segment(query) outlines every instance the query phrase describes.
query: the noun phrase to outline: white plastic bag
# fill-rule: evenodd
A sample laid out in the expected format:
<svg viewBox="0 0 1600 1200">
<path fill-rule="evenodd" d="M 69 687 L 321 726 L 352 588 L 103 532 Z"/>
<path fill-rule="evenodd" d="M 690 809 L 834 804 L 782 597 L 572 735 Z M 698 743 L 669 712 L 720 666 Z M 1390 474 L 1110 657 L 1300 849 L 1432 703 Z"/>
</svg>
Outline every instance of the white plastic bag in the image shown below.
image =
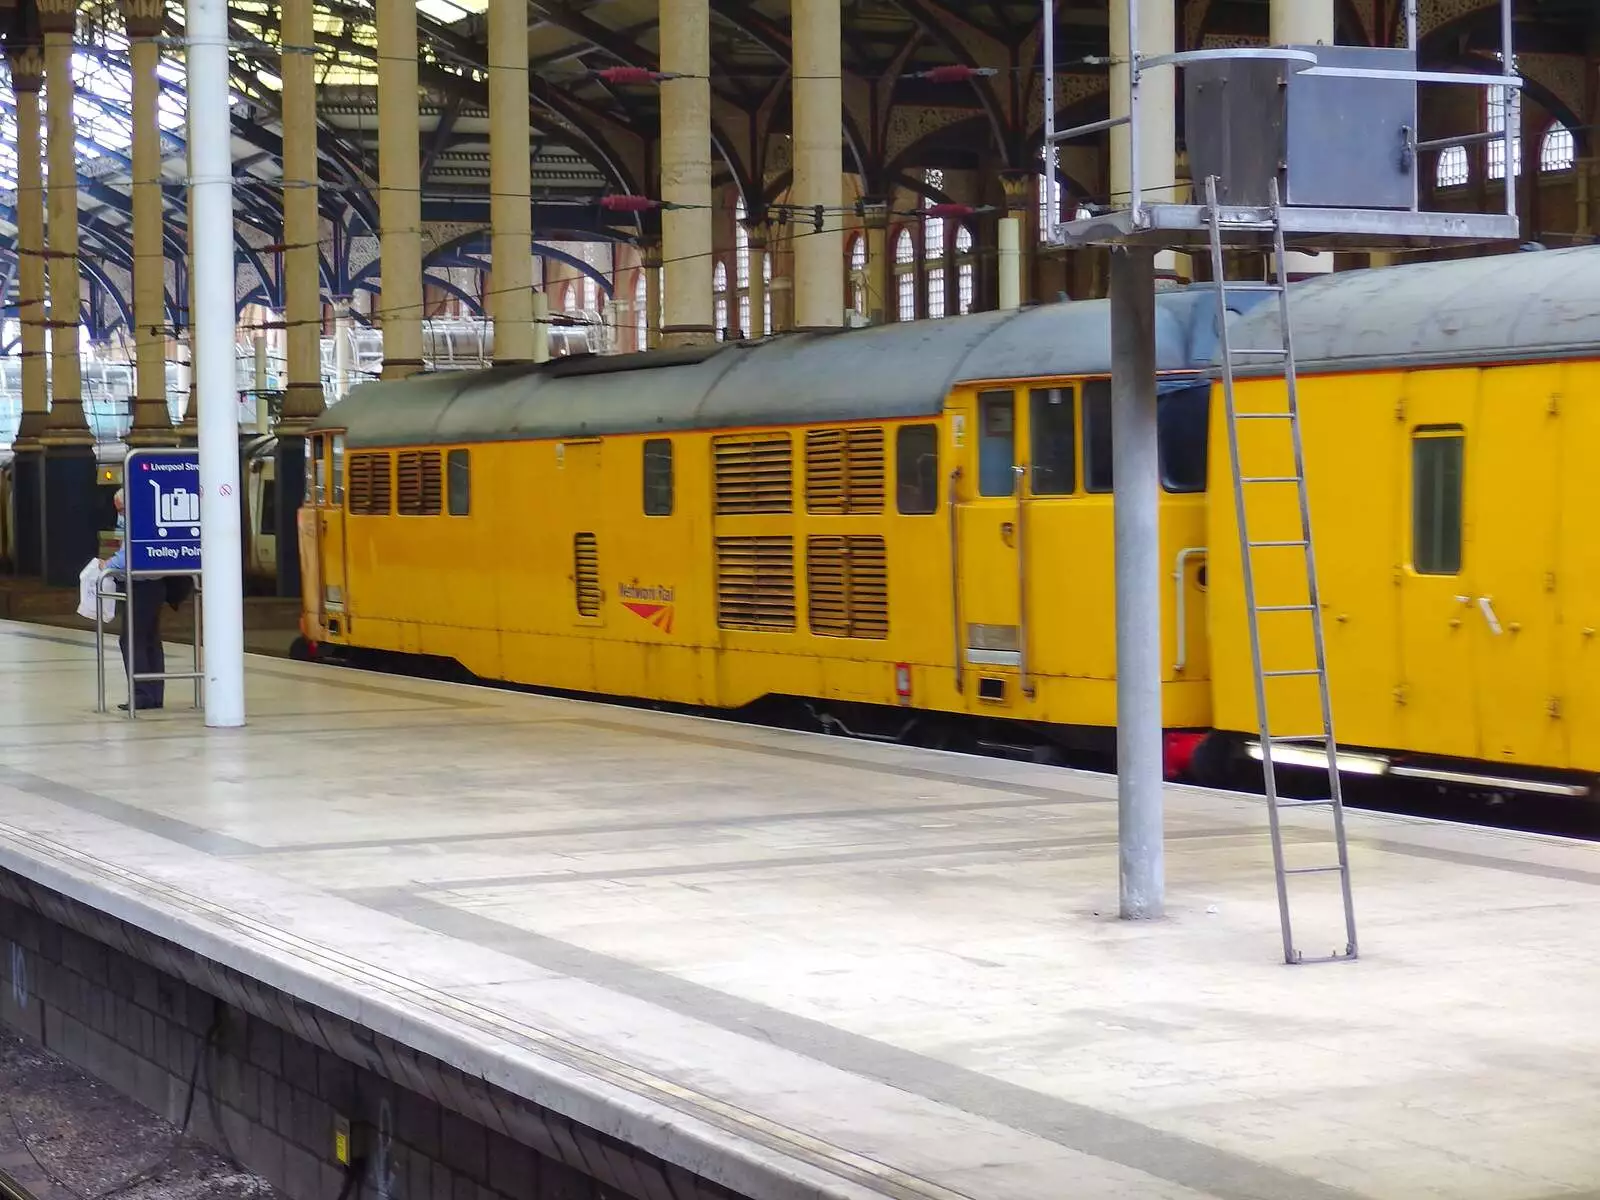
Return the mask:
<svg viewBox="0 0 1600 1200">
<path fill-rule="evenodd" d="M 94 621 L 96 616 L 96 594 L 102 570 L 99 560 L 92 558 L 80 572 L 80 599 L 77 609 L 78 614 L 86 620 Z M 99 603 L 101 610 L 100 617 L 103 622 L 111 622 L 115 613 L 115 601 L 106 597 L 101 597 Z"/>
</svg>

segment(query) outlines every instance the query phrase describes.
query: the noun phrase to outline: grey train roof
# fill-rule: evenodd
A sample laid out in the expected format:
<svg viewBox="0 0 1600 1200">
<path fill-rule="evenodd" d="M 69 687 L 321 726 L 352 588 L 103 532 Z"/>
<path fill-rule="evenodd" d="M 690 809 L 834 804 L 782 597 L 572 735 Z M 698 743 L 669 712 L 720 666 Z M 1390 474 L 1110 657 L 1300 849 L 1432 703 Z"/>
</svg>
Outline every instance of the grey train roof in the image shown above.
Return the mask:
<svg viewBox="0 0 1600 1200">
<path fill-rule="evenodd" d="M 561 359 L 543 366 L 440 373 L 362 385 L 320 417 L 314 428 L 347 428 L 350 447 L 379 447 L 925 416 L 938 413 L 952 385 L 994 379 L 1107 375 L 1110 370 L 1109 305 L 1104 301 L 1080 301 L 934 321 L 895 323 L 857 330 L 788 334 L 753 343 L 625 356 Z M 1162 372 L 1199 372 L 1210 362 L 1216 341 L 1214 298 L 1206 288 L 1160 294 L 1157 307 L 1157 361 Z"/>
<path fill-rule="evenodd" d="M 1600 248 L 1588 246 L 1414 264 L 1368 271 L 1346 272 L 1295 285 L 1289 294 L 1297 370 L 1301 373 L 1365 370 L 1393 366 L 1442 366 L 1466 362 L 1555 360 L 1600 352 Z M 1236 348 L 1273 349 L 1281 346 L 1277 307 L 1272 303 L 1230 324 L 1230 343 Z M 1282 368 L 1257 362 L 1235 374 L 1279 374 Z"/>
</svg>

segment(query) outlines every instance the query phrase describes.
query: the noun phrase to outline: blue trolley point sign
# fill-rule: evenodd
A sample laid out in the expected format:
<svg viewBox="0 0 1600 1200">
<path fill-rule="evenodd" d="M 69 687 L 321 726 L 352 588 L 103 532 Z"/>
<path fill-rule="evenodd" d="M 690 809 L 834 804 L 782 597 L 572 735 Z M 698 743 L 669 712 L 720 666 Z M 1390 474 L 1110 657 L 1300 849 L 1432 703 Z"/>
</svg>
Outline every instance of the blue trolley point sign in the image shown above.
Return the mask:
<svg viewBox="0 0 1600 1200">
<path fill-rule="evenodd" d="M 136 573 L 192 574 L 201 571 L 200 469 L 197 450 L 134 450 L 126 457 L 124 475 L 124 500 L 129 571 Z"/>
</svg>

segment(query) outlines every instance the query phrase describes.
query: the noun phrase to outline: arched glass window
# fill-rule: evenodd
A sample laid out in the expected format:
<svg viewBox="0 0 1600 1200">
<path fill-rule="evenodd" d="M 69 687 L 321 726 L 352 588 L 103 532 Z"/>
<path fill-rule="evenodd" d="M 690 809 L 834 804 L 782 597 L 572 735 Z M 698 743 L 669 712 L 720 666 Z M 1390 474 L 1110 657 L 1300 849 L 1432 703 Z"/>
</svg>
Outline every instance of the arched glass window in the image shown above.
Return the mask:
<svg viewBox="0 0 1600 1200">
<path fill-rule="evenodd" d="M 714 270 L 713 285 L 715 298 L 714 311 L 715 337 L 722 341 L 726 335 L 729 317 L 728 282 L 728 270 L 725 262 L 717 261 Z"/>
<path fill-rule="evenodd" d="M 570 283 L 564 288 L 562 308 L 564 312 L 571 314 L 577 312 L 577 295 L 575 287 Z"/>
<path fill-rule="evenodd" d="M 1506 130 L 1508 117 L 1511 107 L 1509 90 L 1497 87 L 1487 89 L 1487 131 L 1491 133 L 1502 133 Z M 1487 175 L 1489 179 L 1502 179 L 1506 178 L 1505 149 L 1503 140 L 1496 139 L 1487 144 Z M 1522 145 L 1519 131 L 1513 131 L 1512 148 L 1512 173 L 1519 177 L 1522 170 Z"/>
<path fill-rule="evenodd" d="M 1036 178 L 1036 195 L 1039 235 L 1041 241 L 1046 242 L 1051 239 L 1054 226 L 1060 214 L 1062 191 L 1058 185 L 1055 196 L 1058 210 L 1054 213 L 1049 211 L 1049 198 L 1048 177 L 1045 169 L 1041 168 Z"/>
<path fill-rule="evenodd" d="M 583 310 L 588 311 L 596 311 L 599 307 L 599 289 L 598 284 L 594 277 L 586 274 L 583 278 Z"/>
<path fill-rule="evenodd" d="M 1574 169 L 1576 165 L 1576 152 L 1574 134 L 1564 125 L 1558 122 L 1548 129 L 1542 139 L 1540 158 L 1540 169 L 1544 172 L 1560 172 Z"/>
<path fill-rule="evenodd" d="M 895 256 L 897 280 L 898 319 L 902 321 L 916 320 L 916 255 L 914 242 L 910 229 L 902 228 L 896 238 L 895 247 Z"/>
<path fill-rule="evenodd" d="M 924 218 L 923 240 L 924 244 L 924 261 L 928 268 L 926 279 L 927 298 L 926 313 L 931 320 L 946 316 L 946 301 L 945 292 L 946 270 L 944 263 L 946 237 L 945 220 L 941 217 Z"/>
<path fill-rule="evenodd" d="M 857 234 L 852 238 L 849 248 L 849 268 L 851 280 L 852 307 L 858 314 L 865 315 L 867 299 L 864 275 L 867 257 L 865 235 Z"/>
<path fill-rule="evenodd" d="M 736 200 L 735 213 L 735 275 L 737 288 L 741 290 L 748 289 L 750 282 L 750 247 L 749 234 L 745 224 L 747 216 L 746 207 L 742 197 Z"/>
<path fill-rule="evenodd" d="M 955 238 L 955 249 L 957 257 L 957 315 L 967 315 L 973 311 L 975 284 L 974 239 L 971 231 L 964 225 L 958 227 Z"/>
<path fill-rule="evenodd" d="M 1470 159 L 1467 149 L 1463 146 L 1451 146 L 1445 148 L 1440 152 L 1436 168 L 1436 187 L 1443 188 L 1462 186 L 1470 182 Z"/>
<path fill-rule="evenodd" d="M 636 350 L 645 350 L 648 346 L 648 288 L 645 268 L 641 268 L 636 277 L 634 301 L 634 314 Z"/>
<path fill-rule="evenodd" d="M 763 256 L 764 308 L 764 320 L 763 329 L 765 334 L 770 336 L 773 332 L 773 306 L 771 285 L 773 276 L 772 253 L 769 245 L 768 252 Z"/>
</svg>

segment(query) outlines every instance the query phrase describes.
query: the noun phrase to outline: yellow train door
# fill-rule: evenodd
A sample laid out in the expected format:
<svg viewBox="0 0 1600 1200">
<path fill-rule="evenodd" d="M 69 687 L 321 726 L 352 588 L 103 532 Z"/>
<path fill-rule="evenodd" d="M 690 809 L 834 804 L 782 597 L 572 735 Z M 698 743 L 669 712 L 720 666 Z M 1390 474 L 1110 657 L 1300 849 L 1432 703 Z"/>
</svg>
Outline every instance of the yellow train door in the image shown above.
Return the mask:
<svg viewBox="0 0 1600 1200">
<path fill-rule="evenodd" d="M 1560 703 L 1558 556 L 1564 425 L 1562 418 L 1564 366 L 1548 364 L 1491 369 L 1483 372 L 1476 437 L 1468 456 L 1471 481 L 1474 568 L 1473 637 L 1483 757 L 1496 762 L 1562 766 L 1568 761 Z"/>
<path fill-rule="evenodd" d="M 1474 571 L 1478 569 L 1468 503 L 1472 485 L 1468 448 L 1481 440 L 1475 427 L 1480 373 L 1476 370 L 1415 371 L 1406 378 L 1401 431 L 1407 442 L 1408 482 L 1403 510 L 1405 559 L 1397 568 L 1400 620 L 1398 683 L 1395 698 L 1400 745 L 1435 754 L 1477 758 L 1480 748 L 1475 686 L 1476 625 L 1484 619 L 1475 609 Z"/>
<path fill-rule="evenodd" d="M 347 589 L 347 565 L 344 506 L 344 434 L 334 433 L 319 436 L 313 439 L 307 468 L 310 478 L 313 505 L 317 512 L 318 542 L 321 553 L 322 623 L 328 634 L 336 638 L 349 636 L 351 604 Z"/>
<path fill-rule="evenodd" d="M 958 614 L 957 645 L 965 692 L 969 698 L 1012 702 L 1022 681 L 1027 651 L 1022 610 L 1021 541 L 1025 534 L 1022 489 L 1020 414 L 1015 390 L 1008 388 L 979 391 L 972 409 L 958 409 L 952 417 L 960 471 L 952 514 L 956 529 Z"/>
</svg>

